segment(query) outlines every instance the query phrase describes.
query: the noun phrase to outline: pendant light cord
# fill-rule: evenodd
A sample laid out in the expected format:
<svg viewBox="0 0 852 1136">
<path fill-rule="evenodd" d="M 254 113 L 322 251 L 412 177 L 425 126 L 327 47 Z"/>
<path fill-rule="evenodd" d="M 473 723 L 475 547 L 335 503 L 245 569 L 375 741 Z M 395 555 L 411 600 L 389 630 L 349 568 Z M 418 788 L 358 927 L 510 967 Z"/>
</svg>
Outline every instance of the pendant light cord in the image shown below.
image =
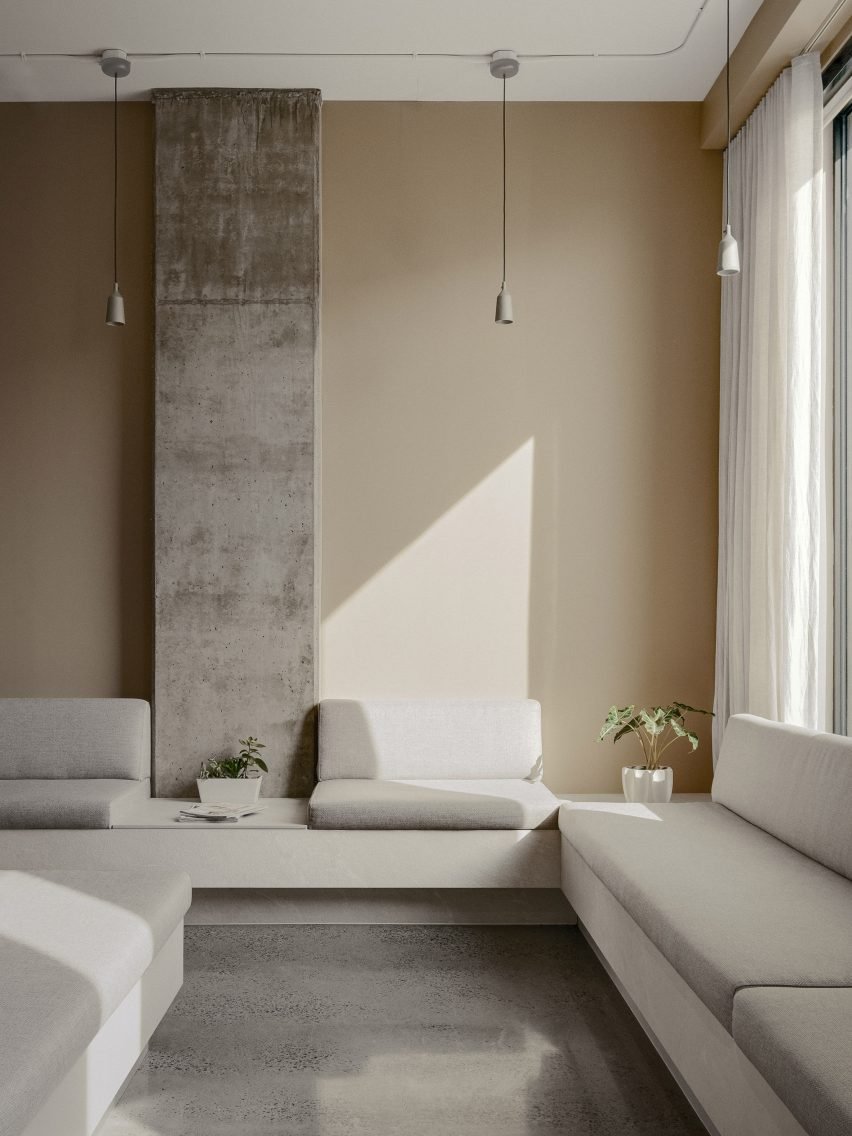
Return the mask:
<svg viewBox="0 0 852 1136">
<path fill-rule="evenodd" d="M 725 201 L 726 227 L 730 227 L 730 156 L 731 134 L 731 109 L 730 86 L 730 22 L 731 2 L 727 0 L 726 17 L 726 104 L 727 126 L 727 148 L 725 158 Z"/>
<path fill-rule="evenodd" d="M 502 281 L 504 286 L 506 281 L 506 206 L 507 200 L 506 149 L 506 78 L 504 74 L 503 78 L 502 105 L 502 227 L 503 261 Z"/>
<path fill-rule="evenodd" d="M 117 101 L 117 74 L 114 78 L 114 193 L 113 208 L 114 264 L 114 284 L 118 283 L 117 262 L 117 221 L 118 199 L 118 124 Z"/>
</svg>

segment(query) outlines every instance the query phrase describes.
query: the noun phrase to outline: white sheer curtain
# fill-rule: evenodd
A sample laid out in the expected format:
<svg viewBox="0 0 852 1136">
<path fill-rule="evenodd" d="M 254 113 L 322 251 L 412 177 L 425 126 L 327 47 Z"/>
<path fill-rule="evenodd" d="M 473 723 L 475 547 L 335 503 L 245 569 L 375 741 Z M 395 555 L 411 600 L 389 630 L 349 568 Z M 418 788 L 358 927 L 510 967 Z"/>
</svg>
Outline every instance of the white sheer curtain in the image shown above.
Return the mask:
<svg viewBox="0 0 852 1136">
<path fill-rule="evenodd" d="M 797 57 L 777 81 L 730 145 L 732 227 L 740 243 L 742 275 L 722 279 L 719 560 L 714 752 L 730 714 L 744 712 L 815 728 L 824 727 L 828 675 L 821 639 L 825 615 L 824 529 L 823 374 L 825 291 L 825 237 L 821 78 L 818 54 Z"/>
</svg>

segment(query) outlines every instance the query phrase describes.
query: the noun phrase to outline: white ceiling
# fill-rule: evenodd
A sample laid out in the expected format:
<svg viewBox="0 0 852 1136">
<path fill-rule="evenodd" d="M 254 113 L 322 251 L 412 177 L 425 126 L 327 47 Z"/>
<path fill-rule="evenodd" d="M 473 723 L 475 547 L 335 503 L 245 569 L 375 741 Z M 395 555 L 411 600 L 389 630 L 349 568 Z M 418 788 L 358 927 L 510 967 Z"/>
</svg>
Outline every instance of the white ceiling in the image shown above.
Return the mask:
<svg viewBox="0 0 852 1136">
<path fill-rule="evenodd" d="M 110 46 L 126 49 L 134 60 L 130 77 L 120 82 L 120 97 L 144 100 L 155 86 L 319 87 L 327 100 L 486 100 L 495 98 L 497 85 L 488 72 L 485 57 L 496 48 L 512 48 L 522 55 L 521 73 L 510 84 L 512 100 L 701 100 L 724 64 L 725 0 L 359 0 L 120 0 L 5 0 L 0 7 L 0 45 L 11 57 L 0 58 L 0 101 L 100 100 L 112 98 L 112 85 L 92 58 L 62 58 L 63 53 L 93 55 Z M 760 0 L 732 0 L 732 43 L 736 43 L 760 4 Z M 216 56 L 215 52 L 283 52 L 295 56 L 243 55 Z M 548 54 L 573 56 L 569 58 L 523 58 Z M 184 52 L 189 56 L 140 58 Z"/>
</svg>

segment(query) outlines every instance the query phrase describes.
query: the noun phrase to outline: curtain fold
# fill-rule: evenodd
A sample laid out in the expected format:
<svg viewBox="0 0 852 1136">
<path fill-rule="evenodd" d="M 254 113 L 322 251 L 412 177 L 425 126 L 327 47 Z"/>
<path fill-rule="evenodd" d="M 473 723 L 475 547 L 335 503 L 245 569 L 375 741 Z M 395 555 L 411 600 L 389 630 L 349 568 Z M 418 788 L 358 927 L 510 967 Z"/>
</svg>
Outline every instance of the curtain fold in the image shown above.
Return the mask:
<svg viewBox="0 0 852 1136">
<path fill-rule="evenodd" d="M 825 221 L 822 124 L 822 88 L 819 58 L 816 53 L 796 58 L 782 74 L 729 147 L 732 227 L 740 242 L 742 274 L 722 280 L 718 595 L 714 751 L 716 755 L 728 716 L 742 711 L 813 728 L 824 728 L 828 675 L 820 641 L 825 612 L 824 557 L 823 355 L 825 300 Z"/>
</svg>

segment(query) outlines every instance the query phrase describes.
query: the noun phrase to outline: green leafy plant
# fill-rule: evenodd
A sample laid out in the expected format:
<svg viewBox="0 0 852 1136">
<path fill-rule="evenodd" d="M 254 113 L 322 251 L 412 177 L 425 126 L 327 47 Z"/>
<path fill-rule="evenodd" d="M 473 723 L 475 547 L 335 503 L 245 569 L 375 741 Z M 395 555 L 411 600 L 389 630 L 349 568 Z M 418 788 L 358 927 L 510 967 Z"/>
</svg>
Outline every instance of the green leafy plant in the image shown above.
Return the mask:
<svg viewBox="0 0 852 1136">
<path fill-rule="evenodd" d="M 202 764 L 200 774 L 200 779 L 215 778 L 248 778 L 250 770 L 258 769 L 264 772 L 268 772 L 268 768 L 265 762 L 259 755 L 259 751 L 266 748 L 264 744 L 250 735 L 247 739 L 239 739 L 239 744 L 243 747 L 236 756 L 211 759 Z"/>
<path fill-rule="evenodd" d="M 633 705 L 623 708 L 611 707 L 597 739 L 601 741 L 612 734 L 614 743 L 629 733 L 635 733 L 641 744 L 645 761 L 643 767 L 652 770 L 661 768 L 661 757 L 670 746 L 682 738 L 687 740 L 694 752 L 700 743 L 697 734 L 686 727 L 686 714 L 699 714 L 713 716 L 712 712 L 693 707 L 681 702 L 674 702 L 667 706 L 637 709 Z"/>
</svg>

